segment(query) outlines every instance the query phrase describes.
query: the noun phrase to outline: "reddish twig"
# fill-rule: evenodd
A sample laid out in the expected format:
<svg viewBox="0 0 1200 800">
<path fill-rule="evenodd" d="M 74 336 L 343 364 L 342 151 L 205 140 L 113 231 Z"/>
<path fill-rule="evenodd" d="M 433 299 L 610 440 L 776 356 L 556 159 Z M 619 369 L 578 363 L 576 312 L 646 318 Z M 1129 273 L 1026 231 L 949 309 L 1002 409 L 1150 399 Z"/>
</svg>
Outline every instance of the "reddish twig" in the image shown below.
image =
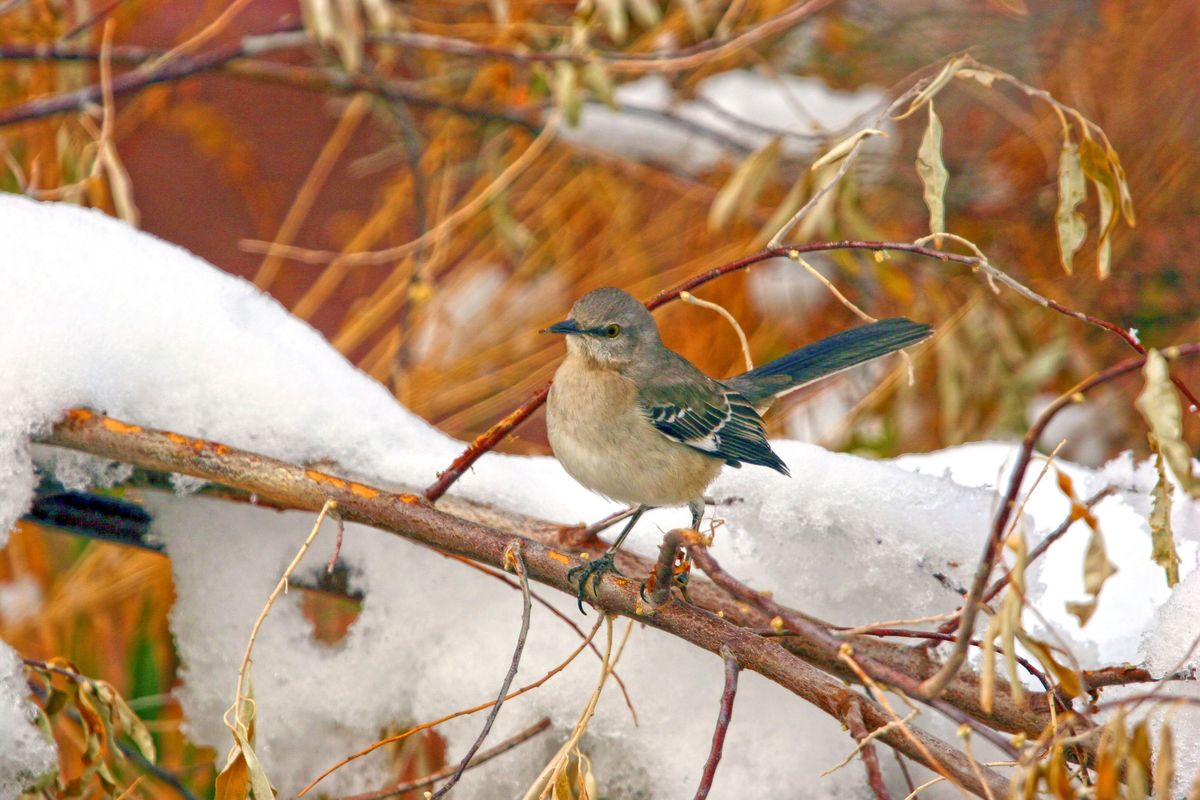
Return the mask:
<svg viewBox="0 0 1200 800">
<path fill-rule="evenodd" d="M 720 653 L 724 662 L 724 673 L 725 677 L 719 712 L 709 755 L 706 761 L 699 786 L 694 796 L 695 800 L 703 800 L 708 797 L 722 753 L 724 742 L 731 719 L 734 702 L 738 686 L 738 679 L 741 668 L 732 652 L 723 646 Z M 858 711 L 861 724 L 861 711 L 857 705 L 850 706 Z M 667 585 L 671 584 L 668 578 Z"/>
<path fill-rule="evenodd" d="M 857 705 L 851 705 L 847 710 L 843 720 L 850 733 L 859 744 L 859 751 L 867 773 L 869 784 L 877 800 L 892 800 L 884 782 L 877 753 L 873 744 L 867 738 L 869 734 L 862 719 L 861 711 Z"/>
<path fill-rule="evenodd" d="M 678 298 L 682 292 L 689 292 L 715 279 L 771 259 L 785 257 L 793 253 L 799 254 L 840 250 L 859 250 L 904 252 L 946 262 L 957 263 L 979 269 L 984 263 L 978 257 L 962 255 L 911 243 L 852 240 L 787 245 L 766 249 L 700 273 L 656 295 L 645 303 L 648 309 L 653 310 Z M 545 402 L 550 388 L 548 384 L 538 390 L 519 407 L 470 444 L 424 493 L 431 502 L 441 497 L 472 464 L 516 429 Z M 1057 302 L 1025 290 L 1022 294 L 1062 314 L 1116 334 L 1138 353 L 1144 355 L 1146 349 L 1130 333 L 1110 322 L 1068 308 Z M 1174 383 L 1195 406 L 1198 402 L 1182 382 L 1172 376 Z"/>
<path fill-rule="evenodd" d="M 996 514 L 973 580 L 958 618 L 944 625 L 940 630 L 947 633 L 957 629 L 964 631 L 940 671 L 922 683 L 918 695 L 924 698 L 936 697 L 962 666 L 986 585 L 1000 552 L 1011 515 L 1017 506 L 1017 498 L 1036 445 L 1046 427 L 1061 410 L 1075 402 L 1077 397 L 1116 378 L 1141 370 L 1147 357 L 1140 356 L 1119 363 L 1089 377 L 1055 400 L 1042 412 L 1023 438 L 1007 489 Z M 1177 356 L 1191 356 L 1200 353 L 1200 344 L 1188 344 L 1172 348 Z"/>
<path fill-rule="evenodd" d="M 481 456 L 493 448 L 524 421 L 545 402 L 551 385 L 547 383 L 520 406 L 482 435 L 473 440 L 464 452 L 457 457 L 447 469 L 439 474 L 436 481 L 425 490 L 424 496 L 427 501 L 433 502 L 440 498 L 459 477 Z"/>
</svg>

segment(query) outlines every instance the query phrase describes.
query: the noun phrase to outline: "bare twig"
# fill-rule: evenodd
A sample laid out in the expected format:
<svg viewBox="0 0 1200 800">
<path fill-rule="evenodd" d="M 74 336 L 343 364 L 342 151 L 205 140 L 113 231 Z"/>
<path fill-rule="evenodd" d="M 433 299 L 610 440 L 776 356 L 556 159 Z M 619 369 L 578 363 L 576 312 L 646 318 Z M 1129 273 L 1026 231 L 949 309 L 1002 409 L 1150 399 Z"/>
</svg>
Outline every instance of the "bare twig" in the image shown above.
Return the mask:
<svg viewBox="0 0 1200 800">
<path fill-rule="evenodd" d="M 339 800 L 384 800 L 398 795 L 421 790 L 454 774 L 458 766 L 453 765 L 419 779 L 398 784 L 377 791 L 339 798 Z M 550 718 L 543 718 L 529 727 L 498 744 L 476 755 L 468 764 L 467 769 L 480 765 L 522 744 L 550 727 Z"/>
<path fill-rule="evenodd" d="M 850 705 L 847 710 L 843 720 L 852 736 L 861 744 L 859 751 L 867 773 L 868 781 L 877 800 L 890 800 L 890 795 L 884 782 L 877 753 L 873 745 L 867 738 L 869 734 L 863 722 L 860 708 L 856 705 Z"/>
<path fill-rule="evenodd" d="M 733 654 L 726 648 L 722 648 L 721 654 L 724 664 L 724 683 L 718 717 L 712 740 L 711 749 L 703 770 L 700 784 L 694 796 L 695 800 L 703 800 L 708 797 L 722 753 L 724 742 L 731 720 L 732 712 L 738 686 L 738 679 L 741 668 Z"/>
<path fill-rule="evenodd" d="M 216 47 L 196 56 L 181 56 L 146 70 L 136 69 L 113 78 L 111 90 L 114 96 L 128 94 L 156 84 L 174 81 L 219 67 L 233 60 L 265 52 L 305 46 L 309 41 L 307 34 L 292 24 L 268 33 L 246 37 L 238 42 Z M 61 113 L 80 110 L 100 100 L 104 89 L 98 82 L 72 92 L 33 99 L 0 111 L 0 126 L 48 117 Z"/>
<path fill-rule="evenodd" d="M 531 601 L 528 580 L 521 552 L 521 541 L 515 540 L 506 552 L 506 562 L 510 557 L 521 583 L 523 597 L 522 620 L 517 642 L 509 668 L 495 702 L 487 717 L 480 733 L 460 762 L 457 768 L 448 781 L 433 794 L 434 799 L 443 797 L 458 781 L 472 759 L 487 737 L 503 703 L 518 669 L 523 652 L 529 628 L 531 612 Z"/>
<path fill-rule="evenodd" d="M 290 577 L 303 558 L 318 533 L 326 515 L 334 511 L 337 506 L 336 500 L 328 499 L 323 504 L 311 531 L 287 567 L 269 596 L 252 628 L 242 660 L 238 670 L 234 705 L 231 707 L 232 715 L 232 724 L 227 717 L 226 724 L 232 728 L 243 723 L 243 702 L 246 697 L 244 685 L 250 666 L 252 650 L 258 633 L 273 604 L 280 594 L 286 591 Z"/>
</svg>

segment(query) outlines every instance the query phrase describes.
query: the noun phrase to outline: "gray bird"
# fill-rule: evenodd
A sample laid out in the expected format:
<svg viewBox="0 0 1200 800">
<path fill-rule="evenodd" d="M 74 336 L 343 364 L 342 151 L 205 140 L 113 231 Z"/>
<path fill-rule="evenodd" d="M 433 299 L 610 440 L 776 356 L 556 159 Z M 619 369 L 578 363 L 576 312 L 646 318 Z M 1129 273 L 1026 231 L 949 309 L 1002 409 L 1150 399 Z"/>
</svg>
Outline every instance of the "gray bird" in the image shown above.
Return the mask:
<svg viewBox="0 0 1200 800">
<path fill-rule="evenodd" d="M 703 493 L 725 464 L 739 469 L 742 464 L 766 466 L 788 476 L 788 468 L 769 445 L 761 415 L 777 397 L 819 379 L 917 343 L 932 335 L 931 327 L 902 318 L 885 319 L 831 336 L 724 382 L 712 379 L 662 343 L 655 320 L 645 306 L 623 290 L 601 287 L 578 299 L 566 320 L 541 331 L 566 335 L 567 355 L 554 376 L 546 408 L 549 443 L 565 470 L 582 485 L 611 499 L 637 508 L 624 529 L 602 557 L 568 572 L 569 579 L 579 578 L 578 595 L 581 611 L 585 585 L 590 577 L 594 594 L 605 571 L 615 571 L 613 556 L 644 511 L 654 507 L 688 505 L 693 529 L 698 528 L 704 512 Z"/>
</svg>

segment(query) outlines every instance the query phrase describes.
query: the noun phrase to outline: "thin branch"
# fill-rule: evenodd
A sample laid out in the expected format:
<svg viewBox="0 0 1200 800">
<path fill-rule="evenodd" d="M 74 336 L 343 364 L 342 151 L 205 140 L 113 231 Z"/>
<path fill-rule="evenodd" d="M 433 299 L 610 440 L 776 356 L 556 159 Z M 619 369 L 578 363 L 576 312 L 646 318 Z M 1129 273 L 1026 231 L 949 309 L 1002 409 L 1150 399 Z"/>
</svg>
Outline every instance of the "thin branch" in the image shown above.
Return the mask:
<svg viewBox="0 0 1200 800">
<path fill-rule="evenodd" d="M 509 669 L 493 706 L 487 717 L 480 733 L 460 762 L 450 779 L 432 795 L 433 800 L 443 797 L 459 780 L 488 735 L 516 675 L 524 649 L 529 628 L 532 606 L 527 576 L 521 552 L 521 540 L 515 540 L 505 554 L 506 562 L 510 559 L 520 580 L 523 598 L 522 617 L 520 631 Z"/>
<path fill-rule="evenodd" d="M 453 775 L 458 766 L 450 766 L 419 779 L 398 784 L 378 791 L 343 797 L 338 800 L 384 800 L 398 795 L 421 790 Z M 529 727 L 472 758 L 466 769 L 478 766 L 522 744 L 550 727 L 550 718 L 543 718 Z"/>
<path fill-rule="evenodd" d="M 738 686 L 738 679 L 741 668 L 733 654 L 726 648 L 721 648 L 721 654 L 724 664 L 724 683 L 716 726 L 714 730 L 710 752 L 705 764 L 699 786 L 694 796 L 694 800 L 703 800 L 708 797 L 722 753 L 724 742 L 731 720 L 733 707 Z"/>
<path fill-rule="evenodd" d="M 858 705 L 852 705 L 847 708 L 843 721 L 851 734 L 860 745 L 859 751 L 867 773 L 869 785 L 874 793 L 876 800 L 892 800 L 884 782 L 877 753 L 874 746 L 868 739 L 869 734 L 862 719 L 861 710 Z"/>
<path fill-rule="evenodd" d="M 176 472 L 237 487 L 278 503 L 315 510 L 332 498 L 344 519 L 395 533 L 420 544 L 494 566 L 502 566 L 513 535 L 439 511 L 417 495 L 388 493 L 373 487 L 215 443 L 147 429 L 76 409 L 44 439 L 47 443 L 66 446 L 151 469 Z M 705 591 L 702 599 L 715 603 L 726 619 L 687 603 L 668 603 L 651 616 L 638 616 L 641 600 L 636 586 L 626 579 L 612 578 L 603 581 L 594 603 L 606 613 L 621 614 L 670 633 L 714 654 L 727 647 L 743 667 L 758 672 L 839 720 L 847 702 L 862 702 L 863 719 L 869 730 L 881 727 L 891 719 L 888 713 L 798 656 L 810 651 L 816 659 L 829 662 L 823 649 L 801 639 L 790 641 L 786 650 L 780 640 L 766 640 L 730 620 L 753 621 L 754 628 L 765 625 L 764 617 Z M 926 766 L 948 770 L 966 789 L 982 796 L 984 791 L 962 752 L 923 731 L 913 730 L 911 737 L 891 731 L 879 739 Z M 580 561 L 548 544 L 528 538 L 521 543 L 528 577 L 573 597 L 575 589 L 566 572 Z M 905 668 L 924 672 L 930 662 L 922 655 L 866 639 L 856 641 L 860 652 L 892 656 Z M 1007 708 L 988 717 L 996 723 L 1038 733 L 1045 727 L 1045 712 Z M 965 681 L 952 697 L 979 713 L 977 694 Z M 1003 792 L 1004 780 L 987 771 L 985 778 Z M 618 563 L 646 565 L 643 560 L 626 557 Z M 549 525 L 542 535 L 552 542 L 554 528 Z M 787 611 L 793 619 L 803 618 L 797 612 Z"/>
<path fill-rule="evenodd" d="M 219 67 L 233 60 L 266 52 L 301 47 L 309 43 L 308 34 L 291 24 L 268 33 L 246 37 L 231 44 L 219 46 L 196 56 L 181 56 L 148 69 L 135 69 L 114 78 L 111 89 L 114 97 L 138 91 L 152 85 L 178 80 Z M 33 99 L 0 111 L 0 127 L 83 109 L 101 99 L 104 90 L 98 82 L 68 93 Z"/>
</svg>

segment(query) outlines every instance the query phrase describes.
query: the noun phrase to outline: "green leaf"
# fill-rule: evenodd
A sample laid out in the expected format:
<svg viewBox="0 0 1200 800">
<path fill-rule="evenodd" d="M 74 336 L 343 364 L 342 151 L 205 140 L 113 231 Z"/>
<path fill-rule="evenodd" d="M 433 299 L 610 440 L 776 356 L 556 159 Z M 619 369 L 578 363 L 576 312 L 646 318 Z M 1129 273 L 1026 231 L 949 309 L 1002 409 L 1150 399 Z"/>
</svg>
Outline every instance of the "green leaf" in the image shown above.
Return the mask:
<svg viewBox="0 0 1200 800">
<path fill-rule="evenodd" d="M 1056 222 L 1062 265 L 1069 275 L 1073 270 L 1073 258 L 1086 236 L 1087 226 L 1084 217 L 1077 209 L 1086 197 L 1086 180 L 1080 161 L 1079 150 L 1073 141 L 1066 137 L 1060 154 L 1058 180 L 1058 206 L 1056 214 Z"/>
<path fill-rule="evenodd" d="M 929 210 L 930 232 L 935 234 L 945 232 L 945 215 L 944 198 L 948 175 L 942 156 L 943 126 L 935 111 L 932 99 L 929 104 L 929 121 L 919 147 L 916 164 L 916 168 L 923 184 L 923 194 L 926 205 Z"/>
<path fill-rule="evenodd" d="M 1185 491 L 1195 498 L 1200 498 L 1200 479 L 1193 474 L 1191 453 L 1182 439 L 1182 413 L 1179 398 L 1174 387 L 1170 382 L 1167 360 L 1159 351 L 1151 349 L 1148 353 L 1143 372 L 1146 382 L 1134 405 L 1146 420 L 1155 439 L 1158 450 Z"/>
</svg>

